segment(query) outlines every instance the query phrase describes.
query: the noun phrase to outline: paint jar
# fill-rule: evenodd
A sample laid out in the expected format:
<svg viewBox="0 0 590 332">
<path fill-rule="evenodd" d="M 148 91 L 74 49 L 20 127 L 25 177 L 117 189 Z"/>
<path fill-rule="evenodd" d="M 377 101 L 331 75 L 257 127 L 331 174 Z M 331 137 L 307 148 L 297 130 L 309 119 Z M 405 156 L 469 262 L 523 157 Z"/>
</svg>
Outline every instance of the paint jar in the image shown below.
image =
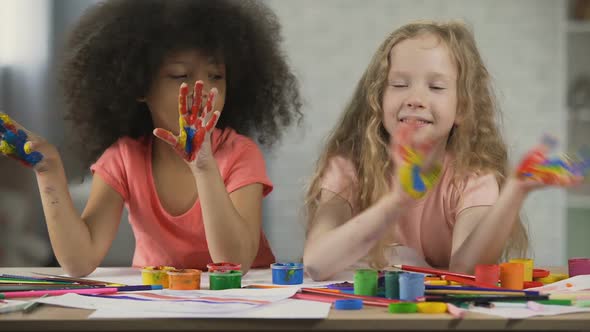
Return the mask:
<svg viewBox="0 0 590 332">
<path fill-rule="evenodd" d="M 378 273 L 376 270 L 368 269 L 359 269 L 355 271 L 354 280 L 354 295 L 377 296 L 378 277 Z"/>
<path fill-rule="evenodd" d="M 572 258 L 568 260 L 568 269 L 569 277 L 573 277 L 579 275 L 590 275 L 590 258 Z"/>
<path fill-rule="evenodd" d="M 500 269 L 499 265 L 495 264 L 478 264 L 475 268 L 475 279 L 477 283 L 483 284 L 489 286 L 497 287 L 500 276 Z"/>
<path fill-rule="evenodd" d="M 415 301 L 419 297 L 423 297 L 425 293 L 424 279 L 424 275 L 419 273 L 401 273 L 399 276 L 399 280 L 400 300 L 405 301 Z"/>
<path fill-rule="evenodd" d="M 217 272 L 236 271 L 240 271 L 241 269 L 241 264 L 238 264 L 226 262 L 221 262 L 219 263 L 211 263 L 207 264 L 208 272 Z"/>
<path fill-rule="evenodd" d="M 500 266 L 500 274 L 501 286 L 502 288 L 518 290 L 522 290 L 524 285 L 524 265 L 521 263 L 501 263 Z"/>
<path fill-rule="evenodd" d="M 168 277 L 167 272 L 176 268 L 168 266 L 147 266 L 142 268 L 142 283 L 145 285 L 162 285 L 163 288 L 169 288 L 169 281 Z"/>
<path fill-rule="evenodd" d="M 275 263 L 270 265 L 272 272 L 272 283 L 282 285 L 288 285 L 303 284 L 303 269 L 304 267 L 302 263 Z"/>
<path fill-rule="evenodd" d="M 219 290 L 237 288 L 241 288 L 241 284 L 242 272 L 240 271 L 231 270 L 224 272 L 210 272 L 209 275 L 210 290 Z"/>
<path fill-rule="evenodd" d="M 171 270 L 167 272 L 169 280 L 169 289 L 174 290 L 195 290 L 200 289 L 201 274 L 201 270 L 191 269 L 180 269 L 178 270 Z"/>
<path fill-rule="evenodd" d="M 385 297 L 389 299 L 399 299 L 399 276 L 401 272 L 399 271 L 385 271 L 384 277 L 385 281 Z"/>
<path fill-rule="evenodd" d="M 512 263 L 522 263 L 524 268 L 524 281 L 532 281 L 533 279 L 533 271 L 534 263 L 532 259 L 510 259 L 509 262 Z"/>
</svg>

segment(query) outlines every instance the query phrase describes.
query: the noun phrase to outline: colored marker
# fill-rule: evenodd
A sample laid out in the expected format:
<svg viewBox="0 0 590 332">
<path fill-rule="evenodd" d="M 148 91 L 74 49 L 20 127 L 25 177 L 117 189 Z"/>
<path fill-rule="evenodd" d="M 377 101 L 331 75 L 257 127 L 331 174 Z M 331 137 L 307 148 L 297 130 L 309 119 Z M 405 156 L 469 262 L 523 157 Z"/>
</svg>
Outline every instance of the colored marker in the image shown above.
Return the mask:
<svg viewBox="0 0 590 332">
<path fill-rule="evenodd" d="M 442 270 L 430 268 L 413 266 L 407 265 L 392 265 L 396 268 L 404 271 L 417 272 L 421 273 L 437 275 L 442 276 L 454 276 L 468 279 L 475 280 L 475 276 Z"/>
</svg>

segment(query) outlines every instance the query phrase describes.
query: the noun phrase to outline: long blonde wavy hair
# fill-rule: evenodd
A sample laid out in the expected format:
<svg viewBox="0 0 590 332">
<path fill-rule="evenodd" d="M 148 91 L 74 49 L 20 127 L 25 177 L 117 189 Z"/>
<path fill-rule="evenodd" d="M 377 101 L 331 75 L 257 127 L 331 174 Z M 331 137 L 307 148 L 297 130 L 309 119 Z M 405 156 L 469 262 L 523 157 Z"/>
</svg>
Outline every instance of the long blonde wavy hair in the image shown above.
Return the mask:
<svg viewBox="0 0 590 332">
<path fill-rule="evenodd" d="M 333 156 L 341 156 L 351 161 L 355 167 L 358 185 L 354 203 L 361 212 L 372 205 L 381 197 L 391 190 L 389 180 L 393 171 L 393 166 L 389 153 L 389 135 L 383 125 L 382 99 L 389 70 L 389 55 L 393 47 L 404 40 L 428 34 L 438 37 L 448 48 L 457 68 L 457 114 L 460 124 L 452 129 L 446 148 L 454 157 L 454 186 L 460 186 L 469 175 L 475 173 L 493 173 L 501 189 L 504 185 L 508 170 L 507 149 L 496 124 L 500 120 L 500 113 L 493 91 L 490 76 L 478 51 L 473 33 L 461 22 L 454 21 L 446 22 L 418 21 L 406 25 L 392 32 L 379 47 L 357 85 L 353 95 L 335 128 L 329 135 L 324 149 L 316 165 L 316 171 L 311 180 L 305 196 L 305 210 L 308 232 L 315 216 L 321 192 L 321 181 L 329 161 Z M 528 239 L 526 230 L 520 219 L 514 225 L 509 241 L 504 251 L 503 258 L 514 255 L 525 256 L 528 246 Z M 393 239 L 393 230 L 379 240 L 368 256 L 371 265 L 378 268 L 387 265 L 383 250 Z"/>
</svg>

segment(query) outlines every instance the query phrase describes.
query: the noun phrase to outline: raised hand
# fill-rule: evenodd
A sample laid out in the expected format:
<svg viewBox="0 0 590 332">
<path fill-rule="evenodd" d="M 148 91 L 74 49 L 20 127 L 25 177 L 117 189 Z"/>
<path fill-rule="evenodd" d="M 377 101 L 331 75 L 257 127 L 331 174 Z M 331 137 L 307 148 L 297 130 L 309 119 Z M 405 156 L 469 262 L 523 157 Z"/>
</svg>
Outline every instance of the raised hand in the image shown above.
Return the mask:
<svg viewBox="0 0 590 332">
<path fill-rule="evenodd" d="M 585 174 L 590 168 L 590 156 L 586 156 L 580 155 L 575 157 L 571 157 L 566 155 L 559 157 L 551 158 L 547 156 L 557 145 L 557 140 L 553 137 L 545 135 L 539 145 L 527 152 L 517 168 L 516 173 L 517 178 L 528 183 L 530 188 L 539 187 L 545 185 L 570 186 L 580 183 L 583 179 Z"/>
<path fill-rule="evenodd" d="M 33 167 L 43 159 L 43 155 L 39 152 L 32 150 L 32 144 L 26 131 L 15 122 L 6 114 L 0 112 L 0 153 L 4 154 L 19 161 L 26 166 Z"/>
<path fill-rule="evenodd" d="M 179 134 L 175 135 L 170 131 L 160 128 L 156 128 L 153 133 L 157 137 L 169 144 L 188 162 L 194 162 L 204 142 L 208 141 L 220 115 L 219 111 L 212 112 L 214 101 L 217 91 L 215 88 L 210 91 L 204 108 L 201 107 L 202 99 L 203 81 L 197 81 L 194 86 L 191 109 L 188 108 L 188 86 L 185 82 L 180 85 L 178 111 L 179 109 Z"/>
<path fill-rule="evenodd" d="M 439 178 L 441 173 L 441 166 L 435 163 L 432 152 L 434 147 L 434 143 L 416 137 L 416 128 L 414 123 L 411 122 L 407 123 L 402 123 L 395 134 L 395 138 L 392 142 L 392 152 L 397 170 L 397 178 L 400 183 L 402 189 L 410 196 L 415 199 L 423 197 L 427 192 L 431 188 L 435 185 Z"/>
</svg>

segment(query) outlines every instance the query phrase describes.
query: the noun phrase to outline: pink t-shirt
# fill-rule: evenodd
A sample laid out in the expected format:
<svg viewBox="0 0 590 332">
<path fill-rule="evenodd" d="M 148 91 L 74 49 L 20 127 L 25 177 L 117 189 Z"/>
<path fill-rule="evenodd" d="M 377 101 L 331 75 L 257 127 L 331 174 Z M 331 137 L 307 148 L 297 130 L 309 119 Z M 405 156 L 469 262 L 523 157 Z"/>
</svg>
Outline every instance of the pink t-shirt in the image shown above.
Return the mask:
<svg viewBox="0 0 590 332">
<path fill-rule="evenodd" d="M 458 187 L 452 184 L 453 172 L 448 155 L 444 163 L 441 177 L 439 183 L 423 197 L 407 207 L 407 213 L 397 221 L 393 229 L 395 242 L 404 246 L 411 248 L 424 258 L 429 265 L 436 267 L 445 268 L 449 266 L 452 244 L 453 229 L 458 215 L 467 208 L 478 206 L 489 206 L 494 204 L 498 198 L 499 192 L 497 181 L 491 173 L 479 176 L 475 175 L 468 178 L 466 182 Z M 331 158 L 325 173 L 322 179 L 321 188 L 336 193 L 351 204 L 353 216 L 360 212 L 354 201 L 358 186 L 357 175 L 353 164 L 347 159 L 339 156 Z"/>
<path fill-rule="evenodd" d="M 129 220 L 135 236 L 136 244 L 133 260 L 133 266 L 167 265 L 179 268 L 191 268 L 206 269 L 206 265 L 211 262 L 206 240 L 200 203 L 198 199 L 188 211 L 178 216 L 170 215 L 161 205 L 154 183 L 152 173 L 152 137 L 139 139 L 125 137 L 120 139 L 105 151 L 96 163 L 91 166 L 91 170 L 101 178 L 123 197 L 128 210 Z M 216 129 L 212 134 L 212 147 L 220 172 L 228 193 L 250 184 L 262 183 L 264 197 L 272 191 L 272 184 L 267 175 L 263 156 L 259 148 L 252 140 L 229 129 L 223 130 Z M 275 259 L 265 235 L 261 231 L 259 250 L 252 267 L 268 267 Z"/>
</svg>

